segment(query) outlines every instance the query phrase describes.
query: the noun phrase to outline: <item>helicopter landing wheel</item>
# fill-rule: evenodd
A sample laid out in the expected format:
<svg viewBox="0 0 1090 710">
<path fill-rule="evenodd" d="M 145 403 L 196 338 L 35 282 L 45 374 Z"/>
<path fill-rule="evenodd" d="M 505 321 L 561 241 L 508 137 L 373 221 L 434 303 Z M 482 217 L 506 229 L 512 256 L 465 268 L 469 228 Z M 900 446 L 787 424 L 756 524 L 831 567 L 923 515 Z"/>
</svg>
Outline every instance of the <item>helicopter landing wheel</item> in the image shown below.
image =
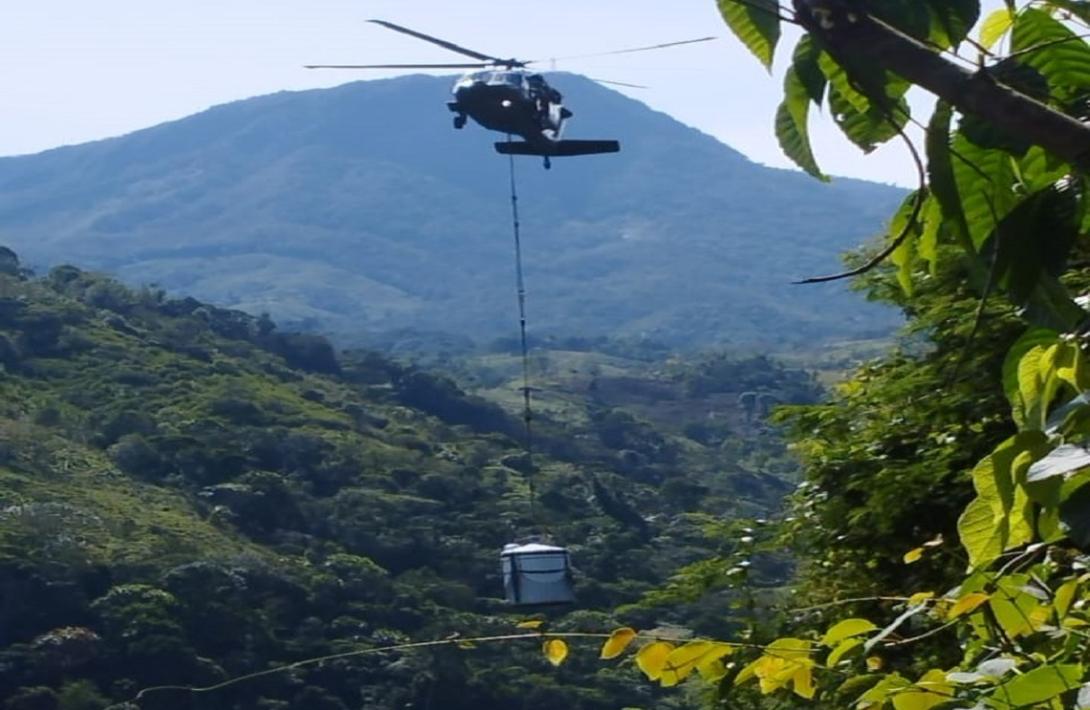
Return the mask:
<svg viewBox="0 0 1090 710">
<path fill-rule="evenodd" d="M 551 169 L 551 161 L 549 157 L 548 156 L 544 156 L 543 164 L 544 168 L 544 169 L 548 170 Z"/>
<path fill-rule="evenodd" d="M 453 125 L 455 129 L 461 129 L 465 127 L 468 118 L 464 114 L 460 114 L 455 116 L 453 120 Z"/>
</svg>

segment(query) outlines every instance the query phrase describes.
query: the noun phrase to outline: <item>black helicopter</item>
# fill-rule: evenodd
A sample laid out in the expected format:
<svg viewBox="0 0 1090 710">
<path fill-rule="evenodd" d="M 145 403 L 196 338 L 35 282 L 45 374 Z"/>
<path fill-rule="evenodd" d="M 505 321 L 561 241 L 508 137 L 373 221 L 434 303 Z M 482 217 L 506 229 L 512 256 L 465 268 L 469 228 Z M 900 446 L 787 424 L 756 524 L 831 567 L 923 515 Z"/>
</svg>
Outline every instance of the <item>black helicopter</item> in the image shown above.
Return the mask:
<svg viewBox="0 0 1090 710">
<path fill-rule="evenodd" d="M 548 169 L 551 157 L 574 156 L 618 152 L 621 146 L 617 140 L 574 140 L 562 139 L 564 124 L 574 114 L 562 104 L 562 94 L 547 83 L 541 74 L 528 71 L 527 66 L 539 62 L 499 58 L 471 50 L 441 39 L 384 20 L 368 20 L 389 29 L 420 39 L 477 60 L 473 63 L 350 65 L 306 65 L 310 69 L 427 69 L 444 68 L 477 69 L 458 78 L 453 88 L 454 99 L 446 104 L 455 115 L 453 123 L 458 130 L 464 127 L 469 117 L 486 129 L 508 134 L 508 141 L 495 143 L 496 150 L 502 154 L 542 156 Z M 707 41 L 715 37 L 693 39 L 603 53 L 597 56 L 636 52 Z M 638 85 L 599 80 L 603 83 L 642 88 Z M 510 136 L 520 136 L 524 141 L 512 141 Z"/>
</svg>

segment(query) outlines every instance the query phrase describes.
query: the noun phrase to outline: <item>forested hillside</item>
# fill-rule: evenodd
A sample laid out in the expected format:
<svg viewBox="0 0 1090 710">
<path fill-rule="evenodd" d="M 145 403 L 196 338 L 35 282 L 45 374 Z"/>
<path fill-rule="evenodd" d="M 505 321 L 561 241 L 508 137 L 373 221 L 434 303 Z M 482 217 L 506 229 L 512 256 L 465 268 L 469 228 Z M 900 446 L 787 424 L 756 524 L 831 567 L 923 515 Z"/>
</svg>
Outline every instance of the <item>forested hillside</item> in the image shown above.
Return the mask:
<svg viewBox="0 0 1090 710">
<path fill-rule="evenodd" d="M 455 132 L 446 106 L 450 78 L 413 76 L 239 101 L 122 137 L 0 161 L 0 238 L 41 269 L 68 262 L 107 271 L 134 285 L 154 283 L 170 291 L 256 314 L 266 312 L 285 324 L 356 338 L 363 332 L 407 328 L 462 334 L 479 341 L 508 334 L 512 319 L 511 231 L 506 162 L 490 145 L 498 136 L 474 126 Z M 758 166 L 713 138 L 575 74 L 553 77 L 575 113 L 570 136 L 619 138 L 624 148 L 616 155 L 560 160 L 546 173 L 535 158 L 518 160 L 527 273 L 536 333 L 650 337 L 673 344 L 803 343 L 888 333 L 895 321 L 891 312 L 863 302 L 838 283 L 801 292 L 791 281 L 839 269 L 838 255 L 877 234 L 903 191 L 850 179 L 821 185 L 800 174 Z M 728 111 L 748 110 L 723 94 Z"/>
<path fill-rule="evenodd" d="M 569 410 L 583 408 L 582 424 L 570 425 L 545 406 L 539 421 L 535 478 L 541 521 L 529 521 L 527 475 L 518 420 L 486 399 L 466 394 L 449 380 L 366 352 L 338 353 L 321 337 L 281 333 L 271 321 L 146 289 L 133 291 L 106 277 L 65 266 L 33 279 L 10 251 L 0 249 L 0 639 L 0 694 L 11 708 L 93 709 L 132 698 L 143 687 L 160 684 L 203 685 L 315 656 L 414 640 L 511 632 L 521 615 L 503 604 L 497 552 L 504 544 L 543 529 L 570 548 L 577 568 L 578 606 L 553 617 L 554 628 L 601 632 L 616 622 L 610 610 L 628 604 L 625 619 L 642 625 L 681 622 L 707 632 L 727 632 L 732 626 L 729 594 L 701 607 L 699 614 L 640 601 L 681 565 L 735 544 L 715 535 L 707 523 L 774 511 L 791 475 L 781 442 L 763 423 L 765 412 L 743 407 L 735 387 L 803 401 L 816 394 L 809 377 L 762 359 L 714 359 L 688 367 L 663 365 L 657 376 L 619 360 L 599 372 L 596 398 L 574 386 L 556 394 Z M 346 660 L 273 676 L 199 697 L 200 708 L 550 708 L 684 707 L 684 695 L 654 699 L 623 669 L 603 673 L 585 650 L 558 671 L 545 664 L 534 642 L 502 648 L 442 648 Z M 688 412 L 673 429 L 644 418 L 630 396 L 660 396 L 663 388 L 685 396 Z M 141 708 L 191 708 L 187 693 L 166 691 L 142 699 Z M 783 582 L 785 564 L 770 558 L 762 566 L 768 584 Z"/>
</svg>

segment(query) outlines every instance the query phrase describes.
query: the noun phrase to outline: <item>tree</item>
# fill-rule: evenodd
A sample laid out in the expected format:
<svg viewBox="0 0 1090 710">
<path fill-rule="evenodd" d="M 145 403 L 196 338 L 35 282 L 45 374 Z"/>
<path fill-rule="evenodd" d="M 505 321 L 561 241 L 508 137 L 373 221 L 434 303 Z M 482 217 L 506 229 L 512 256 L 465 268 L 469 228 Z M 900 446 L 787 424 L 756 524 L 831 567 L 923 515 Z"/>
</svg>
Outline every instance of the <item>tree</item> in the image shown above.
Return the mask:
<svg viewBox="0 0 1090 710">
<path fill-rule="evenodd" d="M 784 21 L 804 29 L 785 77 L 785 97 L 775 119 L 776 132 L 785 153 L 807 172 L 823 180 L 808 139 L 808 107 L 825 105 L 845 135 L 867 153 L 888 140 L 904 140 L 919 169 L 919 185 L 893 217 L 884 245 L 848 272 L 811 281 L 866 275 L 869 288 L 897 300 L 932 346 L 921 353 L 904 350 L 860 370 L 830 405 L 802 409 L 793 417 L 809 480 L 795 503 L 795 532 L 809 539 L 809 591 L 824 603 L 797 622 L 787 622 L 788 636 L 757 641 L 733 670 L 723 669 L 721 688 L 758 682 L 761 694 L 789 693 L 834 707 L 929 708 L 950 703 L 996 707 L 1090 707 L 1087 667 L 1085 551 L 1090 545 L 1090 452 L 1082 444 L 1090 435 L 1090 377 L 1085 357 L 1088 315 L 1075 299 L 1089 286 L 1085 268 L 1090 157 L 1090 49 L 1082 32 L 1090 23 L 1090 2 L 1071 0 L 1010 1 L 982 21 L 977 0 L 794 0 L 788 8 L 770 0 L 718 0 L 725 21 L 761 62 L 770 67 Z M 938 96 L 922 153 L 904 131 L 912 116 L 904 95 L 913 84 Z M 675 682 L 681 649 L 669 649 L 648 673 Z M 955 535 L 962 555 L 938 555 Z M 838 613 L 861 609 L 869 616 L 837 619 Z M 966 44 L 979 54 L 974 62 L 958 54 Z M 844 591 L 869 594 L 867 600 L 844 600 Z M 904 565 L 935 563 L 924 573 Z"/>
</svg>

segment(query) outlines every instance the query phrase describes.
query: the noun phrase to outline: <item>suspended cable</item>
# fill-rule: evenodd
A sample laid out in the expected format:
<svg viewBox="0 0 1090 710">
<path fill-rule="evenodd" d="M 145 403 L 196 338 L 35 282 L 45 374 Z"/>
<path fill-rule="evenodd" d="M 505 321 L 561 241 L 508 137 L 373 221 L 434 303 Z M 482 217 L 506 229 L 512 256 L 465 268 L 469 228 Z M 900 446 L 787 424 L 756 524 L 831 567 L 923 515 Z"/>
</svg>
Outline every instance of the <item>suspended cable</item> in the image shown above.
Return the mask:
<svg viewBox="0 0 1090 710">
<path fill-rule="evenodd" d="M 524 447 L 526 455 L 526 478 L 529 490 L 530 520 L 536 522 L 536 497 L 534 476 L 532 422 L 532 394 L 530 382 L 526 312 L 525 308 L 526 292 L 523 272 L 517 185 L 514 156 L 509 153 L 509 176 L 515 258 L 516 282 L 519 317 L 521 354 L 523 382 L 522 390 L 523 396 Z M 507 135 L 507 142 L 511 144 L 511 134 Z"/>
</svg>

